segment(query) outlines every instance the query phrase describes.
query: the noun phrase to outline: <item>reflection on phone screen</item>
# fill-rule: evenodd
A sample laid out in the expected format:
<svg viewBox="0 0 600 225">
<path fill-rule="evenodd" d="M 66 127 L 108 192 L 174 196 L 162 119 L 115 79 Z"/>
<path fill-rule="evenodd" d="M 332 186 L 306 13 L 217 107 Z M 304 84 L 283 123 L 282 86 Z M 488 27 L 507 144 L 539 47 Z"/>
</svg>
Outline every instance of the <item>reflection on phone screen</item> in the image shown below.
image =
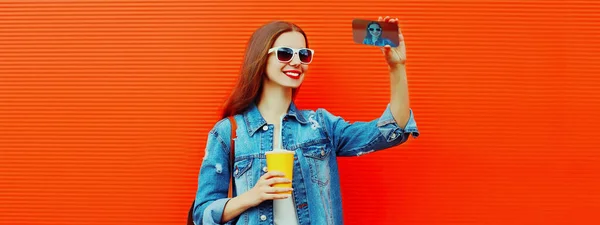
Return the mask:
<svg viewBox="0 0 600 225">
<path fill-rule="evenodd" d="M 399 39 L 398 28 L 396 24 L 379 21 L 366 20 L 360 19 L 354 19 L 352 23 L 353 33 L 353 39 L 355 43 L 373 46 L 378 46 L 382 47 L 386 45 L 390 45 L 392 47 L 397 47 L 399 44 Z"/>
</svg>

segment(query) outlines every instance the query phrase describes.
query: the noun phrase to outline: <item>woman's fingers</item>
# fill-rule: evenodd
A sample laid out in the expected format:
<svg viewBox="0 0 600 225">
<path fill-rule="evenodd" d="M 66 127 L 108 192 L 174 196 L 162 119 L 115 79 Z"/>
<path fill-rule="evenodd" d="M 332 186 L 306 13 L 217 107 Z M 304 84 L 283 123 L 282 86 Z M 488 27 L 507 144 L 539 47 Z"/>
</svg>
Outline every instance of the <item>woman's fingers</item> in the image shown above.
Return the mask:
<svg viewBox="0 0 600 225">
<path fill-rule="evenodd" d="M 259 179 L 267 180 L 273 177 L 284 177 L 285 175 L 284 173 L 276 171 L 270 171 L 266 173 Z"/>
<path fill-rule="evenodd" d="M 389 16 L 384 17 L 380 16 L 378 18 L 379 23 L 380 22 L 385 22 L 394 23 L 398 23 L 399 21 L 400 20 L 396 17 L 397 18 L 392 18 Z"/>
<path fill-rule="evenodd" d="M 291 195 L 289 194 L 265 194 L 264 197 L 265 200 L 270 200 L 285 199 L 291 197 Z"/>
<path fill-rule="evenodd" d="M 290 183 L 292 182 L 288 179 L 284 178 L 270 178 L 272 179 L 268 179 L 265 184 L 269 186 L 271 186 L 275 184 L 285 184 Z"/>
<path fill-rule="evenodd" d="M 276 194 L 286 192 L 293 191 L 293 188 L 282 188 L 270 187 L 268 188 L 267 188 L 265 192 L 268 194 Z"/>
<path fill-rule="evenodd" d="M 387 56 L 390 52 L 391 51 L 391 47 L 390 45 L 386 45 L 380 48 L 383 54 Z"/>
</svg>

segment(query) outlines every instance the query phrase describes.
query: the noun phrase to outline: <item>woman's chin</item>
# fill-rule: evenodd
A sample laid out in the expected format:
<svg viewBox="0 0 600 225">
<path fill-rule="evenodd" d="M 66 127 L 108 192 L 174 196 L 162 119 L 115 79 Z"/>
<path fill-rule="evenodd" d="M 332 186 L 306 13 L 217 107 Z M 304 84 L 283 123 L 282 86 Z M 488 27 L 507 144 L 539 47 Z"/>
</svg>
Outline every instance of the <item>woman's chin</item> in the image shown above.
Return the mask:
<svg viewBox="0 0 600 225">
<path fill-rule="evenodd" d="M 290 88 L 298 88 L 302 83 L 302 78 L 301 78 L 297 80 L 290 80 L 288 81 L 283 84 L 282 85 L 282 86 Z"/>
<path fill-rule="evenodd" d="M 301 82 L 296 82 L 298 83 L 294 82 L 296 83 L 292 83 L 284 85 L 285 87 L 292 88 L 298 88 L 301 84 Z"/>
</svg>

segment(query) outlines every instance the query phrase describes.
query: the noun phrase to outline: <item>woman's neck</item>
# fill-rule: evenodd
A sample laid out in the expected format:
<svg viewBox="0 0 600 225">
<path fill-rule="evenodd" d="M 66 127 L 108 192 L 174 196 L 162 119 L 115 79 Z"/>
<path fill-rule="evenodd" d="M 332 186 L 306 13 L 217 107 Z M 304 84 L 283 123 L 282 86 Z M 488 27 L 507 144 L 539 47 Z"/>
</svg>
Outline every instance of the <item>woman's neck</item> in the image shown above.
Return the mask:
<svg viewBox="0 0 600 225">
<path fill-rule="evenodd" d="M 281 116 L 287 113 L 290 104 L 292 100 L 292 88 L 279 86 L 269 82 L 265 82 L 261 95 L 260 101 L 258 103 L 258 109 L 268 123 L 275 123 L 275 121 L 279 121 Z"/>
</svg>

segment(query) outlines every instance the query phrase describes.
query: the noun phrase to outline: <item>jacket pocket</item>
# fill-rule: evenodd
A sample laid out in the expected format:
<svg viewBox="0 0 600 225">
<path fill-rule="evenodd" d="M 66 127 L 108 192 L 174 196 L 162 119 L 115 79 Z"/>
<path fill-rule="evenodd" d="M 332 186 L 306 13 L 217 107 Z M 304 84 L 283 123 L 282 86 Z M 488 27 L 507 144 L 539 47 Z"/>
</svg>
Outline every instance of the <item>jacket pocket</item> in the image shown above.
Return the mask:
<svg viewBox="0 0 600 225">
<path fill-rule="evenodd" d="M 313 146 L 302 147 L 302 153 L 306 160 L 310 170 L 311 177 L 311 181 L 321 186 L 326 186 L 329 182 L 330 178 L 330 174 L 329 155 L 331 154 L 331 150 L 324 145 L 317 145 Z"/>
<path fill-rule="evenodd" d="M 238 194 L 240 194 L 244 192 L 248 189 L 250 178 L 248 177 L 252 175 L 250 170 L 252 166 L 253 158 L 246 158 L 236 161 L 234 164 L 233 171 L 233 175 L 235 182 L 236 189 Z"/>
</svg>

